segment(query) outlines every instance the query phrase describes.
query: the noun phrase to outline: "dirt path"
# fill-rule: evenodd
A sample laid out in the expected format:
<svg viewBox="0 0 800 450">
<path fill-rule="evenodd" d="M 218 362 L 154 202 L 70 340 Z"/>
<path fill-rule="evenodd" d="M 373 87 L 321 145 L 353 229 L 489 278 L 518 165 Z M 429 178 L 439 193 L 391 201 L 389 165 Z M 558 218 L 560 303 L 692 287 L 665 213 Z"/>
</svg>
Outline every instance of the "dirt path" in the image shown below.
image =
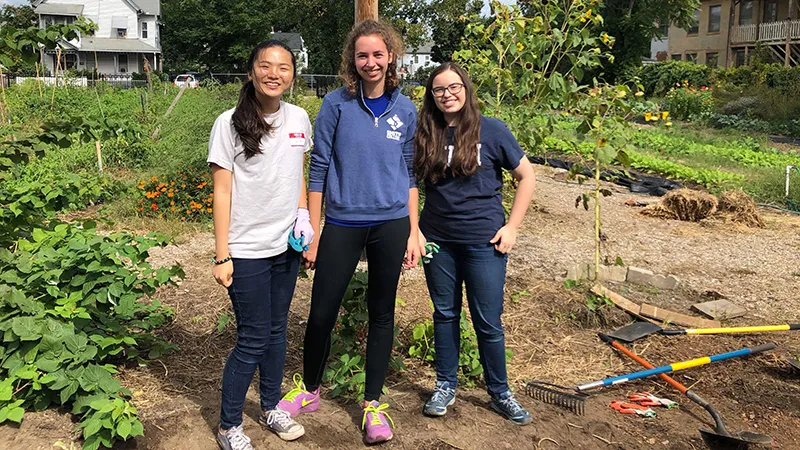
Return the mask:
<svg viewBox="0 0 800 450">
<path fill-rule="evenodd" d="M 540 379 L 569 385 L 639 369 L 596 340 L 596 332 L 627 324 L 629 317 L 612 309 L 596 315 L 585 310 L 583 289 L 566 290 L 559 279 L 569 266 L 592 259 L 592 214 L 574 207 L 574 198 L 589 187 L 555 181 L 548 169 L 537 167 L 541 181 L 536 194 L 537 209 L 529 213 L 509 263 L 505 321 L 508 346 L 515 352 L 508 373 L 515 390 L 522 394 L 525 380 Z M 685 287 L 673 292 L 631 285 L 612 287 L 630 298 L 684 311 L 708 291 L 719 293 L 748 310 L 748 315 L 729 324 L 798 322 L 800 218 L 764 212 L 767 229 L 747 230 L 726 225 L 671 222 L 638 216 L 638 209 L 625 206 L 626 199 L 649 200 L 621 192 L 603 201 L 607 253 L 630 264 L 681 277 Z M 433 383 L 433 369 L 408 359 L 409 371 L 390 375 L 388 400 L 396 426 L 396 439 L 383 447 L 393 449 L 556 449 L 704 449 L 697 430 L 710 420 L 702 409 L 688 403 L 675 410 L 663 410 L 655 420 L 619 415 L 606 406 L 611 400 L 645 389 L 680 401 L 664 384 L 651 380 L 603 391 L 587 403 L 587 414 L 579 417 L 521 395 L 536 421 L 528 427 L 513 426 L 487 409 L 488 395 L 479 388 L 459 392 L 458 400 L 445 418 L 431 419 L 421 416 L 420 409 Z M 212 281 L 206 261 L 213 248 L 213 237 L 206 232 L 154 254 L 154 264 L 182 263 L 188 275 L 180 286 L 162 291 L 158 297 L 176 310 L 176 322 L 162 333 L 182 349 L 147 367 L 123 369 L 122 381 L 133 393 L 147 436 L 117 447 L 133 449 L 216 449 L 212 431 L 217 424 L 221 370 L 235 338 L 232 325 L 217 333 L 217 318 L 230 309 L 226 294 Z M 690 370 L 677 378 L 714 403 L 732 430 L 749 430 L 775 436 L 773 448 L 800 449 L 800 374 L 792 374 L 780 357 L 800 353 L 797 335 L 782 333 L 769 336 L 683 337 L 651 337 L 633 347 L 657 365 L 773 340 L 780 346 L 771 354 Z M 325 398 L 320 412 L 299 418 L 308 432 L 301 440 L 287 445 L 255 423 L 258 412 L 257 386 L 252 386 L 246 406 L 245 427 L 257 448 L 294 449 L 362 449 L 358 406 Z M 22 427 L 0 426 L 0 449 L 51 449 L 55 440 L 70 441 L 74 425 L 68 414 L 56 411 L 26 414 Z M 407 305 L 397 309 L 401 337 L 417 322 L 429 316 L 428 297 L 420 268 L 403 274 L 398 295 Z M 302 366 L 300 352 L 311 281 L 300 279 L 290 315 L 287 379 Z"/>
</svg>

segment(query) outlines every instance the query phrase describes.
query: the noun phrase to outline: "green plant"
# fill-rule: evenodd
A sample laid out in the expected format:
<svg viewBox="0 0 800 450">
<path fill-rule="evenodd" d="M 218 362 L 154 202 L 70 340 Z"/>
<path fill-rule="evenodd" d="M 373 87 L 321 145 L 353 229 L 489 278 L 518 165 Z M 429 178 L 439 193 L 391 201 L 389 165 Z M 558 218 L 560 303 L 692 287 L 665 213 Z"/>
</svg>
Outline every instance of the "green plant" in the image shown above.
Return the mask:
<svg viewBox="0 0 800 450">
<path fill-rule="evenodd" d="M 705 113 L 709 113 L 713 110 L 712 89 L 706 86 L 695 87 L 684 81 L 671 88 L 664 99 L 665 109 L 669 111 L 678 119 L 684 120 L 699 116 Z"/>
<path fill-rule="evenodd" d="M 120 233 L 98 235 L 91 221 L 79 225 L 51 224 L 52 228 L 33 228 L 30 239 L 17 239 L 12 250 L 0 249 L 0 277 L 4 284 L 0 289 L 0 329 L 4 334 L 4 345 L 0 350 L 0 421 L 8 420 L 20 422 L 25 409 L 41 410 L 53 405 L 71 406 L 73 414 L 78 415 L 85 440 L 84 448 L 111 447 L 114 440 L 143 434 L 135 406 L 130 403 L 130 393 L 112 376 L 118 372 L 112 363 L 128 359 L 156 358 L 175 347 L 151 333 L 172 320 L 174 312 L 156 300 L 145 301 L 159 288 L 184 274 L 179 267 L 153 269 L 146 261 L 151 247 L 165 245 L 166 241 L 160 236 L 135 237 Z"/>
<path fill-rule="evenodd" d="M 462 309 L 459 322 L 460 332 L 459 367 L 458 373 L 460 385 L 466 387 L 474 387 L 478 381 L 483 380 L 483 366 L 481 365 L 478 345 L 477 336 L 467 315 L 466 310 Z M 428 362 L 433 362 L 435 358 L 435 349 L 433 345 L 433 323 L 429 318 L 414 326 L 411 343 L 408 356 Z M 509 349 L 505 349 L 506 361 L 510 361 L 514 353 Z"/>
<path fill-rule="evenodd" d="M 585 304 L 587 309 L 592 312 L 596 312 L 603 308 L 615 306 L 612 300 L 605 296 L 597 296 L 593 294 L 588 294 L 585 299 Z"/>
<path fill-rule="evenodd" d="M 707 66 L 683 61 L 673 61 L 672 60 L 643 66 L 639 73 L 639 78 L 645 93 L 648 96 L 654 95 L 659 96 L 664 94 L 678 83 L 687 83 L 692 86 L 711 86 L 711 79 L 712 69 Z"/>
<path fill-rule="evenodd" d="M 201 220 L 210 218 L 213 211 L 213 186 L 210 172 L 205 161 L 201 160 L 182 167 L 173 175 L 169 177 L 161 177 L 153 176 L 145 180 L 141 180 L 137 186 L 138 194 L 138 213 L 145 217 L 170 218 L 184 220 Z"/>
</svg>

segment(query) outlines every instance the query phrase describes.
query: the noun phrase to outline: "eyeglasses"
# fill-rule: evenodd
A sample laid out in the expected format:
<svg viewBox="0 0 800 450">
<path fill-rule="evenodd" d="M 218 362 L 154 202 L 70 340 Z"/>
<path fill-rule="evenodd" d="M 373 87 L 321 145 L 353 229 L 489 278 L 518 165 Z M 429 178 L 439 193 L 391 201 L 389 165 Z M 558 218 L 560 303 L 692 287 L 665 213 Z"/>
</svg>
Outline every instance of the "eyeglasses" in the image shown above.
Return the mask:
<svg viewBox="0 0 800 450">
<path fill-rule="evenodd" d="M 431 89 L 433 95 L 439 97 L 443 97 L 446 90 L 452 95 L 456 95 L 460 93 L 464 87 L 464 83 L 454 83 L 444 87 L 435 87 Z"/>
</svg>

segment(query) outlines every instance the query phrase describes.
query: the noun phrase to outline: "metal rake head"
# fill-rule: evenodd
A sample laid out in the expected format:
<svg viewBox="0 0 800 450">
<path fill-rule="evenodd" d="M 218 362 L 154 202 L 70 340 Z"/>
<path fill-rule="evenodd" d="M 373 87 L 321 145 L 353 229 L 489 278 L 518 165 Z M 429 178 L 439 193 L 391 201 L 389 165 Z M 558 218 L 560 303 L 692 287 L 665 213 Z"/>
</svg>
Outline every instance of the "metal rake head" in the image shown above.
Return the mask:
<svg viewBox="0 0 800 450">
<path fill-rule="evenodd" d="M 584 415 L 585 400 L 590 396 L 588 394 L 577 392 L 574 388 L 570 388 L 550 383 L 538 381 L 527 382 L 526 389 L 527 394 L 533 398 L 542 402 L 562 407 L 570 410 L 577 415 Z"/>
</svg>

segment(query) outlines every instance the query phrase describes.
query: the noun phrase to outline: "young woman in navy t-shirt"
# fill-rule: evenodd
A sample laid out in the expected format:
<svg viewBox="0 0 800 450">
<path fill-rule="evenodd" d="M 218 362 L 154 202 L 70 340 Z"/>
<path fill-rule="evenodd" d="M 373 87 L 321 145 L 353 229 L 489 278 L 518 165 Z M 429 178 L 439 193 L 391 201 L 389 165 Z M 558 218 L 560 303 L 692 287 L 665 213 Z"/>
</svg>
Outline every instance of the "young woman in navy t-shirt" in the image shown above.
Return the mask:
<svg viewBox="0 0 800 450">
<path fill-rule="evenodd" d="M 533 194 L 535 177 L 532 167 L 513 135 L 501 121 L 481 115 L 472 83 L 463 69 L 452 63 L 445 63 L 434 70 L 429 78 L 415 136 L 415 173 L 419 181 L 424 183 L 426 197 L 419 224 L 421 246 L 427 241 L 438 244 L 440 249 L 425 267 L 426 280 L 434 306 L 434 335 L 437 382 L 432 396 L 422 411 L 427 415 L 440 417 L 455 400 L 460 342 L 460 316 L 462 305 L 462 284 L 466 285 L 467 299 L 478 341 L 481 362 L 492 408 L 515 423 L 523 425 L 531 422 L 531 416 L 512 394 L 507 383 L 504 336 L 502 318 L 507 257 L 515 243 L 517 233 Z M 502 202 L 503 169 L 509 170 L 519 184 L 507 223 Z"/>
</svg>

